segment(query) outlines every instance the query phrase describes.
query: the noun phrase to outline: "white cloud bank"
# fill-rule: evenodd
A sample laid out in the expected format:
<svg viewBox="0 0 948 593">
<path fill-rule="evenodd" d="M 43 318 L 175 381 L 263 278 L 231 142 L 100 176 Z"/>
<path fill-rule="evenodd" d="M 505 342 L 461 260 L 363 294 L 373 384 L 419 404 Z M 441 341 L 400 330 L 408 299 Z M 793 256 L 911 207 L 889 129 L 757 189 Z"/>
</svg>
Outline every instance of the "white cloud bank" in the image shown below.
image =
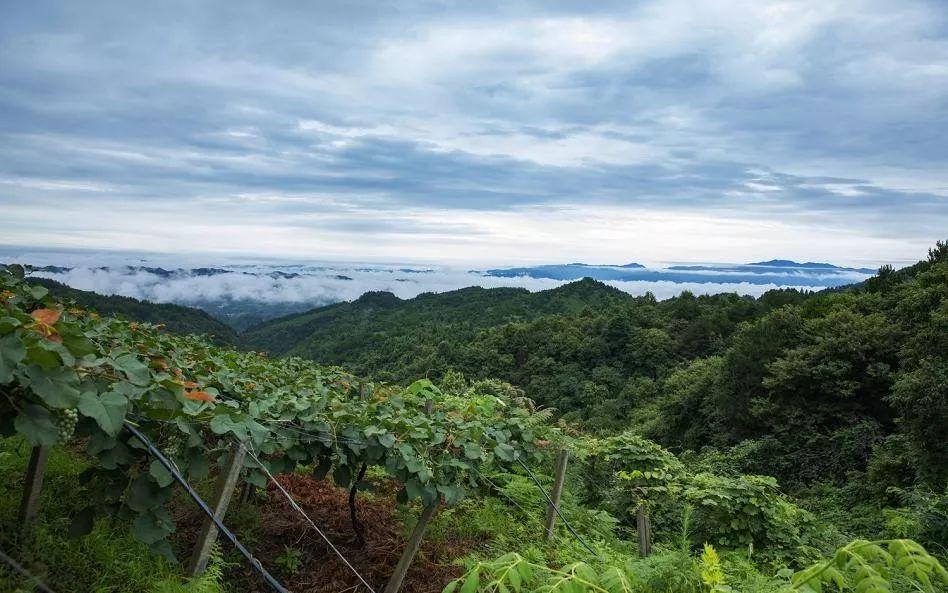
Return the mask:
<svg viewBox="0 0 948 593">
<path fill-rule="evenodd" d="M 405 266 L 336 264 L 313 267 L 271 266 L 231 267 L 234 272 L 203 276 L 181 271 L 169 277 L 138 269 L 77 267 L 65 272 L 35 272 L 35 276 L 54 279 L 73 287 L 103 294 L 115 294 L 158 302 L 170 302 L 189 305 L 223 301 L 251 301 L 270 304 L 283 303 L 318 305 L 353 300 L 368 291 L 388 291 L 405 300 L 426 292 L 443 292 L 471 286 L 494 287 L 520 287 L 533 291 L 552 289 L 568 281 L 522 276 L 512 278 L 488 276 L 480 272 L 448 267 L 420 268 L 407 268 L 415 271 L 402 271 Z M 782 287 L 808 288 L 801 286 L 736 282 L 611 281 L 605 282 L 635 296 L 650 292 L 660 299 L 676 296 L 685 290 L 698 294 L 733 292 L 744 295 L 758 296 L 769 290 Z M 290 274 L 301 274 L 295 277 L 270 276 L 277 270 Z"/>
</svg>

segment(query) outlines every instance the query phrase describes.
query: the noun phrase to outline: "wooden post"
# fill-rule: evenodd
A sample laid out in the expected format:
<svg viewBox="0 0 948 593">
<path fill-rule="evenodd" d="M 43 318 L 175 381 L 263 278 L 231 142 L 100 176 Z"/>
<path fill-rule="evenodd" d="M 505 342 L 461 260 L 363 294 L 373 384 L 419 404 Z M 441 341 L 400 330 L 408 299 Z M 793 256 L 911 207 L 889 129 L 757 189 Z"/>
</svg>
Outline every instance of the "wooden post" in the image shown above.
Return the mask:
<svg viewBox="0 0 948 593">
<path fill-rule="evenodd" d="M 218 478 L 215 491 L 215 499 L 211 507 L 212 512 L 219 519 L 225 515 L 242 468 L 246 450 L 242 443 L 238 443 L 234 447 L 225 465 Z M 206 568 L 211 549 L 218 536 L 218 529 L 210 518 L 206 517 L 198 537 L 188 568 L 188 576 L 193 577 L 201 576 Z"/>
<path fill-rule="evenodd" d="M 417 552 L 420 547 L 424 534 L 429 523 L 440 505 L 440 501 L 436 501 L 435 503 L 425 506 L 410 536 L 407 544 L 392 575 L 389 579 L 383 593 L 397 593 Z"/>
<path fill-rule="evenodd" d="M 32 448 L 25 477 L 24 489 L 18 515 L 21 531 L 25 532 L 29 524 L 35 516 L 37 510 L 48 459 L 51 448 L 47 446 L 38 446 Z"/>
<path fill-rule="evenodd" d="M 551 495 L 552 503 L 548 505 L 545 529 L 545 538 L 547 542 L 552 540 L 554 532 L 554 527 L 557 515 L 556 510 L 559 506 L 561 495 L 565 480 L 565 474 L 569 455 L 568 450 L 564 449 L 559 452 L 556 462 L 554 483 Z"/>
<path fill-rule="evenodd" d="M 244 482 L 241 489 L 240 502 L 239 500 L 241 506 L 246 505 L 250 500 L 253 494 L 254 486 L 248 482 Z"/>
<path fill-rule="evenodd" d="M 651 553 L 651 533 L 650 522 L 644 501 L 641 500 L 636 510 L 636 519 L 639 544 L 639 552 L 641 557 L 648 557 Z"/>
<path fill-rule="evenodd" d="M 426 415 L 430 415 L 432 413 L 434 404 L 434 400 L 430 398 L 425 401 L 425 406 L 424 406 Z"/>
</svg>

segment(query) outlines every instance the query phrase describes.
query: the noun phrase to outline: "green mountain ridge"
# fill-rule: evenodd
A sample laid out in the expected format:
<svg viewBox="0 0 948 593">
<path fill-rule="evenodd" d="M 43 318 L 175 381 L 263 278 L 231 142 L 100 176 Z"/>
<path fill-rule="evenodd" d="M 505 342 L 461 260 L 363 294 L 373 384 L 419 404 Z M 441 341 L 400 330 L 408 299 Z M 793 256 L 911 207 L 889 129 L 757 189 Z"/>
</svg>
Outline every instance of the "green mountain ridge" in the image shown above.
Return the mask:
<svg viewBox="0 0 948 593">
<path fill-rule="evenodd" d="M 361 369 L 358 358 L 368 351 L 388 350 L 390 356 L 402 353 L 391 364 L 410 364 L 404 354 L 410 351 L 415 356 L 425 356 L 405 340 L 414 334 L 427 335 L 429 347 L 441 337 L 456 340 L 472 338 L 477 330 L 515 321 L 523 321 L 550 314 L 569 314 L 631 301 L 636 297 L 597 281 L 585 279 L 545 291 L 531 292 L 522 288 L 493 288 L 471 287 L 440 293 L 423 293 L 411 299 L 403 300 L 389 292 L 367 292 L 354 301 L 337 303 L 262 323 L 241 334 L 244 346 L 277 355 L 296 355 L 333 364 L 345 361 Z M 405 370 L 398 376 L 407 378 L 412 371 Z M 413 370 L 420 368 L 418 363 L 411 365 Z"/>
<path fill-rule="evenodd" d="M 948 407 L 942 379 L 948 370 L 948 279 L 948 248 L 939 242 L 927 260 L 898 271 L 883 268 L 877 276 L 849 287 L 817 292 L 774 289 L 757 298 L 726 294 L 696 296 L 688 292 L 661 302 L 650 296 L 634 297 L 589 278 L 535 294 L 521 289 L 466 289 L 405 300 L 379 293 L 256 326 L 242 336 L 246 346 L 280 355 L 293 355 L 338 365 L 378 380 L 401 384 L 421 375 L 448 382 L 500 379 L 519 388 L 540 405 L 555 408 L 564 421 L 596 432 L 632 429 L 676 451 L 734 450 L 745 472 L 774 475 L 793 490 L 826 480 L 842 483 L 849 472 L 880 472 L 885 464 L 898 464 L 903 474 L 888 481 L 905 487 L 919 480 L 943 489 L 948 467 L 936 457 L 948 458 Z"/>
<path fill-rule="evenodd" d="M 98 293 L 76 289 L 51 279 L 39 278 L 28 278 L 29 283 L 45 287 L 53 297 L 75 302 L 80 307 L 95 310 L 101 314 L 114 316 L 129 320 L 165 325 L 168 331 L 179 334 L 200 334 L 210 336 L 215 343 L 223 345 L 237 345 L 238 335 L 234 329 L 203 310 L 186 306 L 168 303 L 158 303 L 117 295 L 103 295 Z"/>
</svg>

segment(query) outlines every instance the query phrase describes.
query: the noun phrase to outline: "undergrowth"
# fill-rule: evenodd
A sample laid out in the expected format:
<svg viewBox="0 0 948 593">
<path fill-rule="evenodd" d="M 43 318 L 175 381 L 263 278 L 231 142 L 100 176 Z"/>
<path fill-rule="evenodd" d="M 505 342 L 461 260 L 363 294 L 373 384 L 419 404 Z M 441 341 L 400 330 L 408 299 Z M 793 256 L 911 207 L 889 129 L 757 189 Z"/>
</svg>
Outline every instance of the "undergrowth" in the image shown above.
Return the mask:
<svg viewBox="0 0 948 593">
<path fill-rule="evenodd" d="M 21 533 L 17 515 L 30 448 L 18 438 L 0 440 L 0 475 L 9 477 L 0 483 L 0 546 L 39 580 L 58 592 L 129 593 L 222 593 L 221 576 L 224 562 L 217 552 L 203 578 L 187 581 L 181 578 L 181 568 L 154 554 L 143 544 L 134 538 L 123 523 L 97 520 L 88 536 L 72 539 L 68 534 L 73 515 L 88 503 L 80 497 L 79 474 L 87 467 L 83 457 L 65 448 L 54 448 L 50 455 L 40 501 L 40 511 L 26 533 Z M 35 591 L 35 584 L 0 563 L 0 591 Z"/>
</svg>

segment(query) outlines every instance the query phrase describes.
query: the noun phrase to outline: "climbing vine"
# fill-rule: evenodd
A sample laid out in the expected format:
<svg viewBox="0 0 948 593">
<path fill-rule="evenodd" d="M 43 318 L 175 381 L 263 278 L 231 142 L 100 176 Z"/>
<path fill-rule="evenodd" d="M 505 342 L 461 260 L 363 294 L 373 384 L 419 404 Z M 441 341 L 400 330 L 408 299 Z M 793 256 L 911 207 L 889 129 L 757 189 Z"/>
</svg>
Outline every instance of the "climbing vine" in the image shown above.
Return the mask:
<svg viewBox="0 0 948 593">
<path fill-rule="evenodd" d="M 133 423 L 166 453 L 188 478 L 202 479 L 236 441 L 246 442 L 272 473 L 292 471 L 298 465 L 313 465 L 319 475 L 331 473 L 339 484 L 350 486 L 364 464 L 380 466 L 401 485 L 399 499 L 456 504 L 476 482 L 472 472 L 480 465 L 537 456 L 535 431 L 545 429 L 531 420 L 531 408 L 493 394 L 447 395 L 425 379 L 404 389 L 364 382 L 340 369 L 323 367 L 298 359 L 269 359 L 265 354 L 222 349 L 199 337 L 170 335 L 157 326 L 105 318 L 49 298 L 45 289 L 24 283 L 22 267 L 0 267 L 0 435 L 18 434 L 35 447 L 80 443 L 95 462 L 82 478 L 95 503 L 76 516 L 74 533 L 90 530 L 95 515 L 106 514 L 130 518 L 134 534 L 157 551 L 171 554 L 166 538 L 176 528 L 165 508 L 174 482 L 169 472 L 146 455 L 140 442 L 122 429 L 126 422 Z M 265 476 L 248 460 L 247 481 L 263 486 Z"/>
</svg>

